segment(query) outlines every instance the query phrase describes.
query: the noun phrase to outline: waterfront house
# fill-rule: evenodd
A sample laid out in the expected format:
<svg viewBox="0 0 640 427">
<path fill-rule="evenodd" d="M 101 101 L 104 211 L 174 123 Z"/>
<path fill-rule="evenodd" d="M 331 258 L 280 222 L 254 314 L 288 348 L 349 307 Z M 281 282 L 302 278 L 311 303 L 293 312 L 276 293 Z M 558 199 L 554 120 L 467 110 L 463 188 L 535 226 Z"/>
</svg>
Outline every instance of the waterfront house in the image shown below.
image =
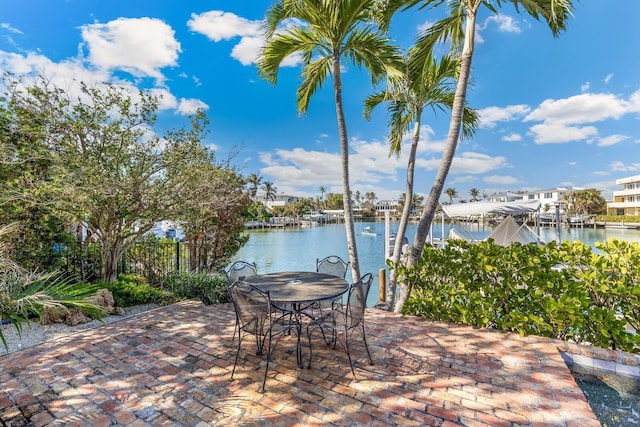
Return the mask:
<svg viewBox="0 0 640 427">
<path fill-rule="evenodd" d="M 636 216 L 640 215 L 640 175 L 633 176 L 615 180 L 617 185 L 622 185 L 624 189 L 618 190 L 613 192 L 613 201 L 607 203 L 607 215 L 627 215 Z"/>
</svg>

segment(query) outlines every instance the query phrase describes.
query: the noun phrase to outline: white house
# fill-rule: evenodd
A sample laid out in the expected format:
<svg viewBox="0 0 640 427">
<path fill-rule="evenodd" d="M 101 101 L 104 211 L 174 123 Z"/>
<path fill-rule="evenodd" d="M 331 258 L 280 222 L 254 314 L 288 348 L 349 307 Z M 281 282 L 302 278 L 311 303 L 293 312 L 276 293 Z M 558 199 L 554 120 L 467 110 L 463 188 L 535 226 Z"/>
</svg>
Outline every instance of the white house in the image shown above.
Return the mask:
<svg viewBox="0 0 640 427">
<path fill-rule="evenodd" d="M 568 188 L 562 187 L 557 188 L 540 190 L 526 192 L 521 194 L 521 200 L 538 200 L 541 204 L 541 210 L 544 212 L 548 212 L 553 211 L 556 205 L 560 205 L 561 209 L 561 212 L 565 210 L 563 208 L 566 204 L 565 196 L 573 191 L 585 190 L 583 188 L 573 187 Z"/>
<path fill-rule="evenodd" d="M 608 215 L 629 215 L 636 216 L 640 215 L 640 175 L 628 177 L 615 180 L 617 185 L 622 185 L 624 189 L 613 191 L 613 201 L 608 203 L 607 204 L 607 211 Z"/>
</svg>

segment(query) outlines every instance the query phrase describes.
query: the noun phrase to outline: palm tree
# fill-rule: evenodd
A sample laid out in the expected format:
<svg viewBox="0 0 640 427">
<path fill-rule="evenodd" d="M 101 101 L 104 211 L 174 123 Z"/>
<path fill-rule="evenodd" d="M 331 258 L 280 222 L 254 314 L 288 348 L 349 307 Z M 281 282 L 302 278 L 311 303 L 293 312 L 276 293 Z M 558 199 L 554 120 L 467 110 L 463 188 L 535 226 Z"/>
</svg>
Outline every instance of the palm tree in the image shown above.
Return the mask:
<svg viewBox="0 0 640 427">
<path fill-rule="evenodd" d="M 247 185 L 248 183 L 249 185 L 249 192 L 251 197 L 255 199 L 257 192 L 258 188 L 259 188 L 263 178 L 258 175 L 259 174 L 253 173 L 246 178 Z"/>
<path fill-rule="evenodd" d="M 280 64 L 293 53 L 301 54 L 302 65 L 301 82 L 297 91 L 298 112 L 306 113 L 311 98 L 323 85 L 328 76 L 332 76 L 341 154 L 343 191 L 342 197 L 345 216 L 345 225 L 349 257 L 354 282 L 360 278 L 360 272 L 356 244 L 349 177 L 349 157 L 347 129 L 343 107 L 341 70 L 343 58 L 370 72 L 374 83 L 387 75 L 397 74 L 399 61 L 398 48 L 390 44 L 388 38 L 373 25 L 372 17 L 378 2 L 371 0 L 277 0 L 268 12 L 265 25 L 267 41 L 258 61 L 259 74 L 270 82 L 276 83 Z M 279 31 L 282 23 L 292 19 L 303 24 Z"/>
<path fill-rule="evenodd" d="M 321 200 L 325 201 L 324 200 L 324 195 L 325 195 L 327 191 L 325 186 L 321 186 L 319 187 L 319 191 L 321 194 Z"/>
<path fill-rule="evenodd" d="M 443 57 L 439 63 L 433 60 L 423 63 L 423 69 L 411 66 L 416 50 L 410 50 L 405 62 L 405 76 L 399 81 L 389 81 L 386 89 L 368 97 L 365 102 L 365 118 L 370 119 L 372 109 L 383 102 L 388 102 L 390 154 L 399 155 L 404 135 L 413 127 L 411 146 L 408 160 L 405 199 L 412 203 L 402 203 L 402 212 L 391 258 L 392 263 L 399 263 L 406 231 L 413 206 L 413 193 L 415 161 L 422 123 L 422 115 L 425 108 L 429 107 L 435 111 L 452 107 L 454 93 L 453 80 L 457 73 L 459 62 L 448 56 Z M 477 126 L 477 113 L 467 107 L 463 123 L 465 136 L 473 135 Z M 396 286 L 395 269 L 391 269 L 389 285 L 387 289 L 387 300 L 391 309 L 395 298 Z"/>
<path fill-rule="evenodd" d="M 277 195 L 277 189 L 273 184 L 273 183 L 269 181 L 265 181 L 261 187 L 264 192 L 265 190 L 265 200 L 271 200 L 271 201 L 275 200 L 275 199 Z"/>
<path fill-rule="evenodd" d="M 449 204 L 453 204 L 453 199 L 459 197 L 459 195 L 456 189 L 452 187 L 449 187 L 444 191 L 445 193 L 449 198 Z"/>
<path fill-rule="evenodd" d="M 385 23 L 389 23 L 393 14 L 401 9 L 406 9 L 421 4 L 421 7 L 437 7 L 445 4 L 448 9 L 447 16 L 425 31 L 416 42 L 416 49 L 421 53 L 417 56 L 416 67 L 420 62 L 420 55 L 426 62 L 430 59 L 435 46 L 439 43 L 450 42 L 452 51 L 460 54 L 460 72 L 457 83 L 446 145 L 438 172 L 424 208 L 417 228 L 408 262 L 409 267 L 415 265 L 422 253 L 431 224 L 436 212 L 441 194 L 457 147 L 463 120 L 463 115 L 474 50 L 476 21 L 480 7 L 484 6 L 491 12 L 498 14 L 498 10 L 503 4 L 512 3 L 518 12 L 523 9 L 536 20 L 544 19 L 555 37 L 565 29 L 573 8 L 572 0 L 401 0 L 387 0 L 384 11 Z M 396 305 L 395 312 L 408 299 L 411 290 L 409 285 L 402 293 Z"/>
<path fill-rule="evenodd" d="M 471 201 L 473 202 L 478 201 L 480 193 L 480 189 L 479 191 L 477 188 L 473 188 L 469 190 L 469 193 L 471 197 Z"/>
</svg>

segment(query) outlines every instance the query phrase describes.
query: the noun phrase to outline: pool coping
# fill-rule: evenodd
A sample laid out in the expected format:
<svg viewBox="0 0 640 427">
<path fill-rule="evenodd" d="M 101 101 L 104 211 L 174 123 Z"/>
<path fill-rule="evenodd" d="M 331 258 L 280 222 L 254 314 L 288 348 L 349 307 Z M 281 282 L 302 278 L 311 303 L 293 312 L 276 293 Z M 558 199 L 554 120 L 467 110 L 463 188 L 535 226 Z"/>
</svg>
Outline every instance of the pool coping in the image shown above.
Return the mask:
<svg viewBox="0 0 640 427">
<path fill-rule="evenodd" d="M 608 349 L 558 340 L 554 340 L 559 351 L 567 366 L 571 369 L 576 365 L 580 367 L 580 371 L 584 373 L 598 374 L 603 372 L 612 373 L 623 376 L 630 377 L 640 380 L 640 355 L 622 351 Z"/>
</svg>

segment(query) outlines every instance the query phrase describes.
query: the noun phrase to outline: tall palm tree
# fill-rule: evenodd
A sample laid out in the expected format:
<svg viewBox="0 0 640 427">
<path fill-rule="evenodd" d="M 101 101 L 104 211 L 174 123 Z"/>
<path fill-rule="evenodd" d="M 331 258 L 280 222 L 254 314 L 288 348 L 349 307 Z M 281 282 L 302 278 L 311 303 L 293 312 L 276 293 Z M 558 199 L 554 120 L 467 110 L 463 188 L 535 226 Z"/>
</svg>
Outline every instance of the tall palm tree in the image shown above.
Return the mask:
<svg viewBox="0 0 640 427">
<path fill-rule="evenodd" d="M 327 191 L 325 186 L 321 186 L 319 187 L 319 191 L 321 194 L 321 199 L 324 200 L 324 195 L 325 195 Z"/>
<path fill-rule="evenodd" d="M 399 81 L 389 81 L 387 88 L 368 97 L 365 101 L 365 118 L 369 119 L 373 108 L 384 102 L 388 102 L 390 155 L 399 155 L 404 135 L 413 128 L 411 145 L 407 168 L 406 190 L 397 235 L 391 258 L 392 263 L 399 263 L 401 255 L 402 248 L 413 205 L 413 196 L 414 176 L 417 148 L 421 136 L 422 116 L 426 107 L 436 111 L 451 107 L 453 103 L 454 89 L 453 80 L 457 74 L 459 62 L 447 55 L 438 62 L 434 59 L 422 63 L 424 68 L 410 66 L 416 52 L 414 48 L 409 52 L 405 62 L 405 76 Z M 477 112 L 466 107 L 463 125 L 464 136 L 471 136 L 477 128 Z M 391 308 L 395 299 L 396 286 L 395 269 L 391 269 L 386 298 Z"/>
<path fill-rule="evenodd" d="M 261 184 L 263 178 L 258 175 L 259 174 L 253 173 L 246 178 L 246 181 L 249 186 L 249 192 L 251 197 L 254 198 L 256 197 L 257 191 Z"/>
<path fill-rule="evenodd" d="M 435 8 L 444 4 L 449 9 L 445 18 L 437 22 L 420 36 L 416 43 L 416 48 L 421 54 L 425 61 L 429 60 L 436 45 L 450 41 L 452 52 L 459 53 L 460 63 L 460 72 L 457 83 L 447 140 L 438 172 L 421 215 L 408 261 L 409 266 L 414 265 L 421 256 L 431 224 L 435 215 L 440 197 L 457 147 L 461 129 L 475 43 L 475 35 L 476 21 L 480 7 L 485 6 L 490 12 L 498 14 L 498 9 L 504 4 L 512 4 L 519 13 L 521 9 L 537 20 L 545 20 L 555 38 L 566 28 L 567 22 L 572 14 L 573 0 L 385 0 L 385 23 L 389 23 L 391 18 L 395 12 L 415 6 Z M 411 293 L 410 284 L 401 290 L 401 294 L 394 310 L 398 312 Z"/>
<path fill-rule="evenodd" d="M 476 188 L 471 188 L 469 191 L 470 197 L 471 195 L 471 201 L 473 202 L 478 201 L 480 193 L 480 192 L 481 191 Z"/>
<path fill-rule="evenodd" d="M 342 82 L 341 72 L 343 58 L 361 68 L 368 70 L 375 82 L 390 74 L 398 74 L 399 62 L 398 48 L 390 44 L 388 38 L 373 25 L 372 18 L 377 2 L 373 0 L 277 0 L 268 12 L 265 26 L 267 41 L 258 61 L 260 76 L 275 84 L 280 65 L 289 56 L 296 53 L 301 54 L 302 65 L 301 82 L 297 91 L 298 112 L 306 113 L 311 98 L 322 86 L 329 75 L 333 78 L 333 86 L 341 153 L 343 193 L 343 203 L 348 250 L 353 279 L 358 281 L 360 274 L 355 235 L 349 176 L 348 134 L 343 107 Z M 280 31 L 283 23 L 292 19 L 303 24 Z"/>
<path fill-rule="evenodd" d="M 449 204 L 453 204 L 453 199 L 460 197 L 456 189 L 452 187 L 448 187 L 444 192 L 449 198 Z"/>
<path fill-rule="evenodd" d="M 271 201 L 275 200 L 275 199 L 277 195 L 277 189 L 273 184 L 273 183 L 269 181 L 265 181 L 261 187 L 264 192 L 265 190 L 265 200 L 271 200 Z"/>
</svg>

